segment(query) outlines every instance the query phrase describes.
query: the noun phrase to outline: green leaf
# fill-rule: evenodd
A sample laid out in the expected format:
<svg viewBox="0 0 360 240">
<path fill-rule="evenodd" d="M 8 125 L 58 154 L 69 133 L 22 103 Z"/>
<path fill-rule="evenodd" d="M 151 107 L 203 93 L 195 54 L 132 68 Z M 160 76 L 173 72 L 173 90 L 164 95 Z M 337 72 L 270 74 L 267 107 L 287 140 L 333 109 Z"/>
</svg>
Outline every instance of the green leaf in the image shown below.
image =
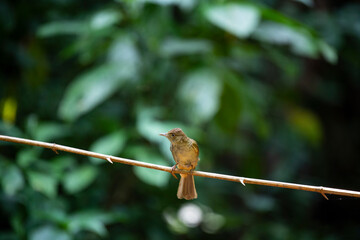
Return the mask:
<svg viewBox="0 0 360 240">
<path fill-rule="evenodd" d="M 314 5 L 314 4 L 313 0 L 293 0 L 299 2 L 307 6 L 308 7 L 313 7 Z"/>
<path fill-rule="evenodd" d="M 146 168 L 133 166 L 133 170 L 135 174 L 139 179 L 148 184 L 159 187 L 163 187 L 167 185 L 170 174 L 169 174 L 165 172 Z M 152 151 L 151 150 L 144 147 L 133 147 L 130 152 L 134 155 L 137 160 L 150 163 L 162 165 L 166 165 L 167 164 L 160 155 L 157 154 Z"/>
<path fill-rule="evenodd" d="M 81 231 L 86 230 L 97 234 L 102 237 L 106 236 L 108 232 L 106 228 L 105 229 L 105 224 L 108 223 L 114 222 L 119 219 L 119 213 L 105 213 L 97 211 L 91 210 L 81 212 L 77 213 L 70 217 L 69 222 L 69 231 L 74 234 L 75 234 Z"/>
<path fill-rule="evenodd" d="M 68 134 L 68 130 L 64 125 L 55 123 L 39 123 L 39 124 L 35 130 L 34 133 L 35 136 L 33 137 L 37 140 L 42 141 L 51 141 L 65 136 Z"/>
<path fill-rule="evenodd" d="M 101 138 L 95 141 L 90 148 L 90 151 L 110 155 L 115 155 L 120 153 L 125 145 L 126 139 L 126 135 L 123 130 L 122 132 L 121 130 L 112 133 Z M 94 163 L 104 163 L 107 161 L 105 160 L 91 157 L 90 160 Z"/>
<path fill-rule="evenodd" d="M 21 214 L 22 213 L 16 212 L 18 213 L 13 213 L 10 220 L 11 226 L 14 231 L 18 237 L 25 237 L 26 231 L 26 227 L 24 223 L 24 220 Z"/>
<path fill-rule="evenodd" d="M 116 64 L 105 64 L 90 71 L 82 75 L 73 81 L 67 89 L 65 95 L 60 104 L 59 111 L 60 117 L 66 120 L 74 120 L 80 116 L 88 112 L 112 95 L 124 82 L 124 75 L 121 67 Z"/>
<path fill-rule="evenodd" d="M 65 175 L 63 181 L 63 185 L 66 191 L 71 194 L 76 193 L 83 190 L 87 187 L 95 180 L 98 173 L 96 168 L 93 166 L 85 166 L 76 169 L 70 172 Z"/>
<path fill-rule="evenodd" d="M 40 37 L 48 37 L 58 35 L 70 34 L 71 35 L 78 35 L 82 34 L 88 30 L 88 26 L 85 22 L 77 21 L 58 21 L 54 22 L 51 22 L 44 25 L 40 27 L 37 33 Z"/>
<path fill-rule="evenodd" d="M 307 29 L 303 28 L 296 28 L 290 27 L 286 25 L 277 23 L 266 22 L 260 25 L 257 29 L 254 34 L 254 38 L 273 44 L 284 45 L 289 45 L 291 50 L 296 54 L 309 57 L 316 57 L 318 54 L 318 47 L 316 43 L 316 39 L 313 38 L 311 34 Z"/>
<path fill-rule="evenodd" d="M 185 10 L 189 10 L 192 9 L 196 2 L 196 0 L 136 0 L 136 2 L 140 2 L 151 3 L 165 6 L 172 5 L 176 5 Z M 119 1 L 121 0 L 117 0 Z"/>
<path fill-rule="evenodd" d="M 231 33 L 240 38 L 245 38 L 249 36 L 256 28 L 258 24 L 260 19 L 260 15 L 259 10 L 255 7 L 250 5 L 230 3 L 227 4 L 209 7 L 205 12 L 206 17 L 210 22 L 228 32 Z"/>
<path fill-rule="evenodd" d="M 245 198 L 245 202 L 248 206 L 248 207 L 257 211 L 263 212 L 270 211 L 274 208 L 275 203 L 273 198 L 263 195 L 250 194 L 250 195 Z"/>
<path fill-rule="evenodd" d="M 113 10 L 114 9 L 110 9 L 106 10 L 102 10 L 102 11 L 96 13 L 92 18 L 90 22 L 90 27 L 95 30 L 100 30 L 108 27 L 113 25 L 121 20 L 122 17 L 121 12 Z"/>
<path fill-rule="evenodd" d="M 39 149 L 33 148 L 28 148 L 19 151 L 17 157 L 17 162 L 21 167 L 25 168 L 27 167 L 34 162 L 39 159 L 39 155 L 40 153 Z"/>
<path fill-rule="evenodd" d="M 122 77 L 130 78 L 135 79 L 136 74 L 141 61 L 138 51 L 134 42 L 135 40 L 131 37 L 127 35 L 120 34 L 112 43 L 108 50 L 107 60 L 112 63 L 116 64 L 120 72 Z"/>
<path fill-rule="evenodd" d="M 97 234 L 103 237 L 107 235 L 107 230 L 105 226 L 107 224 L 117 222 L 122 222 L 126 221 L 128 217 L 126 213 L 122 211 L 114 210 L 108 213 L 107 212 L 103 212 L 96 210 L 87 210 L 78 212 L 68 218 L 68 229 L 72 234 L 76 234 L 81 231 L 86 230 Z"/>
<path fill-rule="evenodd" d="M 55 227 L 50 225 L 46 225 L 35 229 L 35 230 L 31 232 L 30 236 L 30 240 L 50 240 L 48 239 L 55 240 L 68 240 L 72 239 L 66 232 Z"/>
<path fill-rule="evenodd" d="M 66 169 L 70 169 L 74 167 L 76 161 L 74 157 L 75 156 L 65 155 L 56 155 L 51 162 L 51 167 L 50 171 L 51 173 L 54 177 L 55 178 L 60 181 L 63 177 L 66 170 Z"/>
<path fill-rule="evenodd" d="M 162 43 L 160 50 L 161 54 L 168 57 L 183 55 L 197 54 L 206 53 L 212 51 L 213 46 L 212 45 L 209 41 L 200 39 L 187 39 L 169 38 Z"/>
<path fill-rule="evenodd" d="M 261 11 L 262 18 L 265 20 L 269 20 L 276 23 L 287 26 L 294 29 L 300 28 L 301 29 L 302 28 L 312 32 L 312 33 L 316 33 L 313 31 L 308 27 L 302 23 L 295 20 L 286 16 L 280 12 L 266 7 L 258 7 L 259 11 Z"/>
<path fill-rule="evenodd" d="M 137 50 L 133 40 L 128 36 L 122 35 L 117 37 L 109 48 L 108 55 L 108 62 L 83 74 L 74 80 L 67 89 L 59 107 L 59 116 L 64 119 L 71 121 L 90 111 L 108 98 L 114 93 L 128 80 L 136 78 L 137 74 L 138 66 L 140 62 Z"/>
<path fill-rule="evenodd" d="M 57 193 L 57 181 L 54 177 L 47 174 L 36 172 L 28 172 L 28 177 L 30 185 L 34 190 L 42 193 L 48 197 L 51 198 L 55 197 Z"/>
<path fill-rule="evenodd" d="M 14 125 L 0 121 L 0 130 L 1 134 L 2 134 L 15 137 L 23 137 L 23 133 L 21 132 L 19 128 L 18 128 Z M 4 144 L 4 142 L 0 142 L 0 144 Z"/>
<path fill-rule="evenodd" d="M 16 193 L 24 187 L 24 181 L 23 176 L 19 168 L 15 165 L 10 165 L 3 171 L 2 176 L 2 186 L 6 195 L 11 196 L 15 195 Z"/>
<path fill-rule="evenodd" d="M 321 40 L 319 40 L 319 47 L 322 54 L 327 61 L 333 64 L 336 64 L 338 59 L 337 53 L 336 50 L 329 45 L 325 42 Z"/>
<path fill-rule="evenodd" d="M 222 88 L 222 81 L 219 80 L 214 72 L 210 70 L 206 69 L 198 70 L 192 72 L 186 76 L 180 87 L 179 92 L 180 97 L 184 103 L 185 108 L 187 111 L 187 115 L 192 117 L 188 119 L 196 123 L 200 123 L 211 120 L 217 112 L 219 108 L 219 104 Z"/>
</svg>

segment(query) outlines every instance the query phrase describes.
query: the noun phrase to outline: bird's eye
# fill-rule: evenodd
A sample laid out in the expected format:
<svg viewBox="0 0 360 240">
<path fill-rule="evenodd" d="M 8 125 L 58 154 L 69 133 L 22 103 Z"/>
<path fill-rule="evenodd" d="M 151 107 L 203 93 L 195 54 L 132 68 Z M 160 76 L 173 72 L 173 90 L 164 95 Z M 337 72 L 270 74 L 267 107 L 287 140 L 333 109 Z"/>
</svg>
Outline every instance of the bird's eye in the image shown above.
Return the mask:
<svg viewBox="0 0 360 240">
<path fill-rule="evenodd" d="M 172 133 L 173 134 L 171 134 L 173 138 L 174 136 L 176 135 Z"/>
</svg>

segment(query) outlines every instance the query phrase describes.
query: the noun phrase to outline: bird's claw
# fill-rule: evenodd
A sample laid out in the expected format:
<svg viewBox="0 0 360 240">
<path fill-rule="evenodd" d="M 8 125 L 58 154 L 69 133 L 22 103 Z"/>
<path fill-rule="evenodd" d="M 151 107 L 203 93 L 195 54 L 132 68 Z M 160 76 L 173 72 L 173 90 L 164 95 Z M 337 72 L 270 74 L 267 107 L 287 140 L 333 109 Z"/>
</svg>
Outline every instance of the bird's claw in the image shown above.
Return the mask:
<svg viewBox="0 0 360 240">
<path fill-rule="evenodd" d="M 172 174 L 174 178 L 178 180 L 178 179 L 175 174 L 174 171 L 176 170 L 177 166 L 177 164 L 176 164 L 172 167 L 171 171 L 171 175 Z"/>
</svg>

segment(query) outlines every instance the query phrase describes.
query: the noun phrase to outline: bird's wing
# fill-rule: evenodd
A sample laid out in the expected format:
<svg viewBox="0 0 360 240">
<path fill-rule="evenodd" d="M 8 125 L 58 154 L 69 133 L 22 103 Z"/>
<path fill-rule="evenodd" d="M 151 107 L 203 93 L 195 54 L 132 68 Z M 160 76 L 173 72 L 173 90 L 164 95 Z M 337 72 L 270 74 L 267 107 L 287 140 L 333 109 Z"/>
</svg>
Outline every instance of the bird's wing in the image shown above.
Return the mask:
<svg viewBox="0 0 360 240">
<path fill-rule="evenodd" d="M 199 154 L 199 149 L 198 145 L 195 140 L 191 139 L 192 140 L 191 143 L 191 147 L 194 151 L 195 152 L 198 159 L 201 160 L 198 158 Z"/>
<path fill-rule="evenodd" d="M 178 161 L 176 157 L 176 156 L 173 151 L 173 147 L 171 143 L 170 148 L 170 150 L 172 154 L 173 158 L 176 163 L 178 163 Z"/>
</svg>

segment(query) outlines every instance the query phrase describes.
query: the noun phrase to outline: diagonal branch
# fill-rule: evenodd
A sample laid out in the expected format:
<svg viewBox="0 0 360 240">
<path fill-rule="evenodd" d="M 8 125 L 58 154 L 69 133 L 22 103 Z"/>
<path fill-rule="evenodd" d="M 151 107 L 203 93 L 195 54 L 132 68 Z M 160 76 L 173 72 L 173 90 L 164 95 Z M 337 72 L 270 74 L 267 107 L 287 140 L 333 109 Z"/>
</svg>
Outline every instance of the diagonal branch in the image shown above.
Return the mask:
<svg viewBox="0 0 360 240">
<path fill-rule="evenodd" d="M 245 186 L 245 184 L 251 184 L 293 189 L 306 191 L 317 192 L 321 194 L 328 200 L 327 196 L 324 194 L 331 194 L 354 197 L 360 198 L 360 192 L 319 186 L 304 185 L 300 184 L 282 182 L 242 177 L 221 174 L 205 172 L 201 171 L 194 171 L 192 174 L 195 176 L 211 178 L 229 181 L 239 182 Z M 62 151 L 69 152 L 77 154 L 106 160 L 111 163 L 116 162 L 135 166 L 149 168 L 157 170 L 165 171 L 171 173 L 172 168 L 170 167 L 159 165 L 123 158 L 111 156 L 107 155 L 65 146 L 53 143 L 49 143 L 13 137 L 8 136 L 0 135 L 0 140 L 4 141 L 17 143 L 48 148 L 52 150 L 57 154 L 59 153 L 56 151 Z M 177 169 L 173 172 L 178 173 L 184 172 L 184 171 Z"/>
</svg>

